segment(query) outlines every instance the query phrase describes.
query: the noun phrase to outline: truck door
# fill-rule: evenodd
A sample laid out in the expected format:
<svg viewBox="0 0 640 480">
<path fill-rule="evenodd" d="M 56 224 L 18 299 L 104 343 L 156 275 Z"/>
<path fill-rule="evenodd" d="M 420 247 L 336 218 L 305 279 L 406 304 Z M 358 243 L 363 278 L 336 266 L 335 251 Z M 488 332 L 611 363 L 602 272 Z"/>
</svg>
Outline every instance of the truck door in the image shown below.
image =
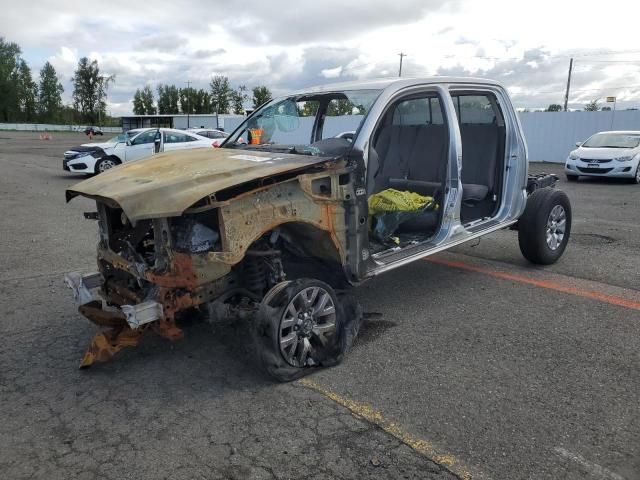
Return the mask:
<svg viewBox="0 0 640 480">
<path fill-rule="evenodd" d="M 387 214 L 382 210 L 373 215 L 369 237 L 369 258 L 367 269 L 369 274 L 393 268 L 409 261 L 403 250 L 413 250 L 417 256 L 440 245 L 451 233 L 456 224 L 460 209 L 459 182 L 459 166 L 460 148 L 454 107 L 447 89 L 439 85 L 425 86 L 417 85 L 391 94 L 379 108 L 371 111 L 370 118 L 375 113 L 376 117 L 370 126 L 365 124 L 362 129 L 369 127 L 367 178 L 367 196 L 372 204 L 391 195 L 401 199 L 419 197 L 424 206 L 413 210 L 407 207 L 407 212 L 399 216 L 393 213 Z"/>
</svg>

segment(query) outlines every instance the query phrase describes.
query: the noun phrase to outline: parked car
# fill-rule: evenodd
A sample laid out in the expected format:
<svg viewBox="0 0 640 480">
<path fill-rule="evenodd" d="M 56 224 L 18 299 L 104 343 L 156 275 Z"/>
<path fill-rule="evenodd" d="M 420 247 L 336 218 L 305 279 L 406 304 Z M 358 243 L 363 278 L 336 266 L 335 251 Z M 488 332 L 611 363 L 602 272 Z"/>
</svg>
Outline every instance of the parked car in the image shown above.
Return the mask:
<svg viewBox="0 0 640 480">
<path fill-rule="evenodd" d="M 268 373 L 280 381 L 293 380 L 319 367 L 338 363 L 357 334 L 362 310 L 351 295 L 335 293 L 428 256 L 506 228 L 517 230 L 521 252 L 531 263 L 550 264 L 561 258 L 571 232 L 571 206 L 566 194 L 553 188 L 558 178 L 552 175 L 528 175 L 527 149 L 519 121 L 505 88 L 494 81 L 475 79 L 438 77 L 423 79 L 383 80 L 318 87 L 273 100 L 258 108 L 231 135 L 220 149 L 172 152 L 118 168 L 67 189 L 67 201 L 79 195 L 96 200 L 97 212 L 88 216 L 99 221 L 98 272 L 65 276 L 85 317 L 107 329 L 95 336 L 80 366 L 109 359 L 117 350 L 136 344 L 144 332 L 153 331 L 173 340 L 183 335 L 177 322 L 180 312 L 195 308 L 209 312 L 211 322 L 229 318 L 250 318 L 257 358 Z M 334 117 L 335 103 L 348 106 L 353 118 Z M 326 132 L 346 132 L 355 134 L 337 137 Z"/>
<path fill-rule="evenodd" d="M 612 177 L 629 179 L 633 183 L 640 184 L 640 131 L 607 131 L 597 133 L 593 135 L 583 143 L 576 143 L 577 148 L 570 153 L 565 163 L 565 173 L 568 181 L 577 181 L 580 176 Z"/>
<path fill-rule="evenodd" d="M 218 129 L 209 129 L 193 128 L 186 130 L 199 135 L 208 138 L 215 140 L 213 141 L 214 146 L 218 146 L 230 135 L 225 132 Z"/>
<path fill-rule="evenodd" d="M 94 135 L 98 135 L 102 136 L 103 134 L 103 132 L 100 127 L 86 127 L 84 130 L 85 135 L 90 135 L 88 134 Z"/>
<path fill-rule="evenodd" d="M 114 143 L 92 143 L 73 148 L 66 152 L 63 162 L 63 169 L 71 172 L 78 173 L 99 174 L 122 163 L 145 158 L 161 152 L 185 149 L 202 148 L 216 146 L 212 140 L 193 133 L 175 129 L 163 128 L 148 128 L 128 131 L 126 137 L 118 136 L 113 138 L 119 140 Z"/>
</svg>

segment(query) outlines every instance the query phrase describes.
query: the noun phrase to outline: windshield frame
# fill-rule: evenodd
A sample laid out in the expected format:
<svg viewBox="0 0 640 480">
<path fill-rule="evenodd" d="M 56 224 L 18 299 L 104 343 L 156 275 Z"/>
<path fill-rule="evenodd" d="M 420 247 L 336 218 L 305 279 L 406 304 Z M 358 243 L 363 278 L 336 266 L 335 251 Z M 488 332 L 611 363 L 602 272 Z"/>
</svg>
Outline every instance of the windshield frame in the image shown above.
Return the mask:
<svg viewBox="0 0 640 480">
<path fill-rule="evenodd" d="M 331 101 L 337 99 L 345 100 L 353 104 L 353 108 L 364 109 L 364 113 L 353 113 L 344 115 L 361 116 L 350 144 L 351 148 L 365 121 L 384 89 L 378 88 L 356 88 L 351 89 L 330 90 L 318 92 L 312 90 L 305 92 L 282 96 L 265 103 L 253 112 L 235 129 L 224 140 L 220 148 L 266 151 L 300 153 L 316 155 L 323 154 L 312 146 L 323 139 L 324 123 L 326 118 L 339 115 L 328 115 L 328 106 Z M 276 108 L 288 102 L 302 102 L 319 101 L 320 103 L 313 115 L 300 115 L 298 111 L 292 118 L 296 118 L 298 122 L 303 118 L 313 118 L 313 124 L 307 143 L 272 143 L 250 144 L 249 130 L 254 127 L 270 108 L 274 113 Z M 269 112 L 270 117 L 275 117 L 277 114 Z M 361 103 L 354 103 L 355 100 L 365 100 Z M 278 122 L 274 120 L 274 126 Z"/>
<path fill-rule="evenodd" d="M 585 148 L 609 148 L 632 149 L 637 148 L 640 144 L 640 133 L 607 132 L 598 132 L 587 139 L 581 146 Z M 615 142 L 606 142 L 601 145 L 588 145 L 589 142 L 593 140 L 597 137 L 631 137 L 636 139 L 635 145 L 629 146 L 612 145 L 610 144 Z"/>
</svg>

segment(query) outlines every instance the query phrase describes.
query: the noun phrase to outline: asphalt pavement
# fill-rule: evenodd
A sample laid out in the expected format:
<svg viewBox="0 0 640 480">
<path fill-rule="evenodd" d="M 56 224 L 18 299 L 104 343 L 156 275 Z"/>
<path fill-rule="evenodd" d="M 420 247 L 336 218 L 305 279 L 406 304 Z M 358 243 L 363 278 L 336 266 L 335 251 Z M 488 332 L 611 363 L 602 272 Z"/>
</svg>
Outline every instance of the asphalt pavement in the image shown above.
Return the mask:
<svg viewBox="0 0 640 480">
<path fill-rule="evenodd" d="M 638 288 L 640 225 L 635 214 L 640 206 L 640 187 L 618 181 L 588 180 L 567 184 L 562 176 L 559 187 L 568 192 L 575 213 L 571 244 L 558 264 L 543 268 L 530 266 L 520 257 L 515 232 L 499 232 L 426 261 L 419 261 L 366 283 L 354 292 L 368 314 L 354 348 L 342 364 L 291 384 L 275 384 L 255 369 L 246 329 L 242 322 L 212 326 L 194 321 L 185 326 L 185 339 L 174 344 L 149 335 L 138 348 L 122 352 L 111 362 L 81 372 L 76 367 L 95 329 L 79 315 L 61 278 L 67 271 L 95 269 L 96 224 L 83 218 L 82 211 L 94 210 L 91 202 L 82 198 L 65 205 L 64 189 L 83 178 L 61 171 L 63 150 L 87 140 L 80 134 L 55 134 L 52 141 L 40 141 L 36 132 L 0 132 L 0 272 L 0 297 L 2 304 L 0 363 L 0 478 L 217 479 L 361 478 L 438 479 L 469 478 L 502 479 L 640 479 L 640 292 Z M 532 171 L 561 172 L 557 165 L 534 164 Z"/>
</svg>

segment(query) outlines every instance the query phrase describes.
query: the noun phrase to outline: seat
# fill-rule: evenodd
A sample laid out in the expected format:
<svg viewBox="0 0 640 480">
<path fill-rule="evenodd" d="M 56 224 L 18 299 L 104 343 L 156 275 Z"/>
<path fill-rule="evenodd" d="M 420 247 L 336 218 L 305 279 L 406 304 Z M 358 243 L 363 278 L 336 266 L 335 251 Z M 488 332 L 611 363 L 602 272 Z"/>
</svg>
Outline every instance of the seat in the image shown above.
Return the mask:
<svg viewBox="0 0 640 480">
<path fill-rule="evenodd" d="M 378 169 L 374 177 L 374 189 L 372 193 L 375 193 L 390 187 L 390 178 L 402 179 L 406 179 L 409 171 L 409 161 L 411 154 L 417 131 L 417 127 L 413 126 L 393 125 L 382 127 L 374 148 L 377 155 Z"/>
<path fill-rule="evenodd" d="M 469 203 L 478 203 L 485 199 L 490 193 L 494 192 L 500 133 L 496 123 L 490 124 L 462 124 L 460 129 L 462 144 L 462 169 L 463 201 Z"/>
<path fill-rule="evenodd" d="M 409 191 L 437 198 L 440 193 L 445 176 L 447 164 L 447 132 L 444 125 L 421 124 L 423 125 L 391 125 L 383 127 L 379 134 L 370 159 L 369 167 L 378 169 L 373 177 L 374 185 L 373 193 L 389 188 L 405 191 Z M 426 211 L 401 223 L 397 230 L 400 233 L 427 233 L 437 228 L 439 221 L 439 211 Z"/>
</svg>

